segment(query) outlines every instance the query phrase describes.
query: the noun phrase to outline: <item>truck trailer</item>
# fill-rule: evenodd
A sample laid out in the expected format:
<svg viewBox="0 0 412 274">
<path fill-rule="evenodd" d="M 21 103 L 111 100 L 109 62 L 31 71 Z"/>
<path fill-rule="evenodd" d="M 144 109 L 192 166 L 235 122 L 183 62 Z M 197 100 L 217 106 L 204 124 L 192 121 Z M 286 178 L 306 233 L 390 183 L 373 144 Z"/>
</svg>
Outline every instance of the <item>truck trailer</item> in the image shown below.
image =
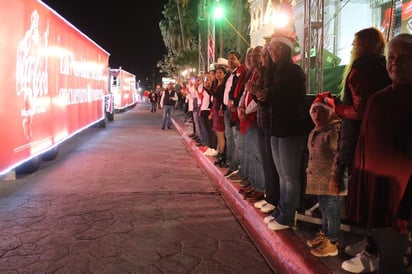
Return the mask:
<svg viewBox="0 0 412 274">
<path fill-rule="evenodd" d="M 136 106 L 137 102 L 137 95 L 136 76 L 121 67 L 117 69 L 113 68 L 109 69 L 109 89 L 114 98 L 114 110 L 117 112 L 125 111 Z"/>
<path fill-rule="evenodd" d="M 0 62 L 0 92 L 3 98 L 0 102 L 1 139 L 0 146 L 0 176 L 19 170 L 30 172 L 35 171 L 42 160 L 52 160 L 57 156 L 59 144 L 92 125 L 104 126 L 108 117 L 113 114 L 112 103 L 113 99 L 108 89 L 108 71 L 110 54 L 56 12 L 39 0 L 1 0 L 0 5 L 0 51 L 2 55 Z"/>
</svg>

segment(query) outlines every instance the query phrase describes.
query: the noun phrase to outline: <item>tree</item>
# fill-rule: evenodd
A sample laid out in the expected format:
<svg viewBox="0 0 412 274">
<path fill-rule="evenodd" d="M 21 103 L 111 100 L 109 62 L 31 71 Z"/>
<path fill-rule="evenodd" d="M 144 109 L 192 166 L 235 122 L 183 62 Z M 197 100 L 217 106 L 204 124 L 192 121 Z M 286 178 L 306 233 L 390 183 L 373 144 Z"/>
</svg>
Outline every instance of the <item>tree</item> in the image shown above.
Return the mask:
<svg viewBox="0 0 412 274">
<path fill-rule="evenodd" d="M 227 1 L 221 0 L 222 3 L 225 7 L 225 15 L 220 24 L 222 24 L 223 50 L 224 54 L 231 50 L 236 50 L 243 56 L 241 57 L 245 56 L 247 50 L 250 46 L 250 39 L 249 35 L 250 31 L 250 21 L 249 2 L 246 0 L 225 0 Z M 244 40 L 244 38 L 248 43 L 247 45 Z"/>
<path fill-rule="evenodd" d="M 214 0 L 200 0 L 196 1 L 184 0 L 169 0 L 168 4 L 165 5 L 162 13 L 164 17 L 159 24 L 164 43 L 168 53 L 163 60 L 157 63 L 160 72 L 166 74 L 170 77 L 174 77 L 178 74 L 180 69 L 187 67 L 198 67 L 199 57 L 198 39 L 196 37 L 200 36 L 202 41 L 207 41 L 203 30 L 207 27 L 207 21 L 208 11 L 204 11 Z M 249 33 L 250 17 L 248 0 L 220 0 L 220 2 L 225 8 L 225 17 L 221 20 L 220 25 L 217 31 L 222 31 L 223 57 L 231 50 L 235 50 L 244 56 L 250 43 Z M 206 51 L 207 47 L 203 45 L 201 51 Z M 193 11 L 197 11 L 195 17 Z M 207 56 L 203 52 L 202 56 Z"/>
</svg>

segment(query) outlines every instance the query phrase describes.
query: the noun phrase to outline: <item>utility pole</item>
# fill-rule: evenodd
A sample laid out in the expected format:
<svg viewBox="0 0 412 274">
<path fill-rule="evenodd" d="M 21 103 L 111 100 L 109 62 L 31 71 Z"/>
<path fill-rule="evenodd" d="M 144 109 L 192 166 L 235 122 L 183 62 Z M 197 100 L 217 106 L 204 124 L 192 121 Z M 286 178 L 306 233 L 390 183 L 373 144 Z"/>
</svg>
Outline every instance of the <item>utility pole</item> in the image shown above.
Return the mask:
<svg viewBox="0 0 412 274">
<path fill-rule="evenodd" d="M 215 63 L 215 19 L 214 14 L 211 14 L 211 8 L 210 1 L 212 0 L 208 0 L 208 11 L 209 9 L 208 16 L 208 27 L 207 34 L 208 32 L 207 39 L 207 66 L 206 71 L 209 71 L 211 65 Z"/>
<path fill-rule="evenodd" d="M 323 53 L 324 21 L 324 0 L 305 0 L 304 25 L 304 33 L 303 66 L 305 72 L 307 76 L 306 84 L 307 88 L 307 92 L 314 93 L 318 93 L 322 91 L 323 87 Z M 311 67 L 314 71 L 314 79 L 311 79 Z M 310 90 L 312 86 L 313 90 Z"/>
</svg>

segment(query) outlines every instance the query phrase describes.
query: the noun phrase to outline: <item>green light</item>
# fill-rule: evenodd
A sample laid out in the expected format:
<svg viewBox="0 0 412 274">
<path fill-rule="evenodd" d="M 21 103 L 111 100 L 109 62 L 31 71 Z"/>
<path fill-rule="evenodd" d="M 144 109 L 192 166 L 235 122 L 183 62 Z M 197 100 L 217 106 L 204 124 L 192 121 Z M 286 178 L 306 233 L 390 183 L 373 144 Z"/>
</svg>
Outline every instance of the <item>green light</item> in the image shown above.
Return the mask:
<svg viewBox="0 0 412 274">
<path fill-rule="evenodd" d="M 224 17 L 224 10 L 222 6 L 218 5 L 219 6 L 215 6 L 213 13 L 214 18 L 216 19 L 220 19 Z"/>
</svg>

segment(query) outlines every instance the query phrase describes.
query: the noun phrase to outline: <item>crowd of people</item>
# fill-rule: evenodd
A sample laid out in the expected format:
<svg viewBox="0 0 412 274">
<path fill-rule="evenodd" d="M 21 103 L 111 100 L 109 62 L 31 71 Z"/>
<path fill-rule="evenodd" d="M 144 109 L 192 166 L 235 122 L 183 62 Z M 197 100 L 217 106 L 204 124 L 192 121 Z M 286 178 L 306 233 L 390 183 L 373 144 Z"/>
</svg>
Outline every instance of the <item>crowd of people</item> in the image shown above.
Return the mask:
<svg viewBox="0 0 412 274">
<path fill-rule="evenodd" d="M 265 45 L 249 48 L 243 62 L 240 53 L 231 50 L 225 59 L 221 57 L 210 71 L 182 85 L 188 118 L 193 124 L 190 136 L 206 156 L 216 157 L 214 164 L 225 169 L 223 176 L 241 185 L 239 192 L 258 209 L 267 214 L 262 221 L 273 231 L 289 229 L 294 225 L 296 211 L 301 205 L 303 195 L 313 195 L 317 200 L 322 218 L 320 230 L 307 244 L 315 257 L 338 256 L 341 220 L 348 222 L 366 228 L 371 233 L 361 242 L 345 248 L 345 252 L 354 257 L 342 263 L 342 268 L 348 272 L 357 273 L 376 271 L 383 273 L 405 273 L 404 255 L 407 249 L 411 225 L 412 165 L 412 80 L 412 34 L 399 34 L 387 42 L 384 36 L 378 28 L 367 28 L 355 33 L 350 61 L 343 75 L 342 92 L 339 97 L 327 91 L 318 93 L 308 105 L 305 73 L 292 56 L 295 43 L 293 34 L 277 32 L 267 39 Z M 174 105 L 178 99 L 171 85 L 170 90 L 159 100 L 164 109 L 162 129 L 170 126 L 170 110 L 167 106 Z"/>
</svg>

